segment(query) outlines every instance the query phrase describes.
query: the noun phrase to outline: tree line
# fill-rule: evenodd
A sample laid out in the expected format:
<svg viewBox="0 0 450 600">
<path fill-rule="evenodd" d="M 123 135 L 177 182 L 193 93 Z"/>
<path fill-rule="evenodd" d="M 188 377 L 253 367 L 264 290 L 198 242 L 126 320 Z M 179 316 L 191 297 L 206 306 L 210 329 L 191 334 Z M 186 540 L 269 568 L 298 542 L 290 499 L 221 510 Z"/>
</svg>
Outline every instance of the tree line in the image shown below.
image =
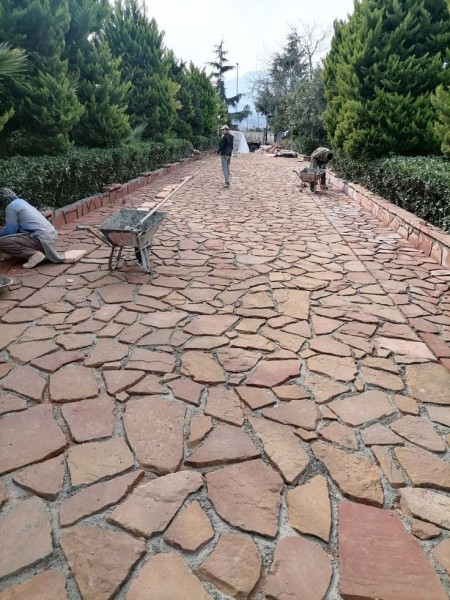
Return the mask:
<svg viewBox="0 0 450 600">
<path fill-rule="evenodd" d="M 73 146 L 109 149 L 138 138 L 162 141 L 172 136 L 195 142 L 199 137 L 210 138 L 217 133 L 218 120 L 240 122 L 249 114 L 248 108 L 232 113 L 242 94 L 226 98 L 224 77 L 234 66 L 229 65 L 223 40 L 214 49 L 213 71 L 214 85 L 205 70 L 179 60 L 164 44 L 164 37 L 155 20 L 148 17 L 140 0 L 65 0 L 2 0 L 0 7 L 0 156 L 58 154 Z M 314 27 L 292 28 L 283 47 L 271 57 L 266 69 L 253 82 L 256 110 L 266 116 L 275 131 L 287 131 L 296 148 L 308 154 L 317 145 L 329 145 L 351 159 L 369 159 L 381 156 L 450 153 L 450 17 L 447 0 L 356 0 L 353 14 L 347 20 L 335 21 L 331 47 L 324 61 L 318 60 L 326 42 L 326 33 Z"/>
<path fill-rule="evenodd" d="M 364 160 L 393 155 L 415 156 L 443 153 L 450 158 L 450 23 L 449 2 L 442 0 L 355 0 L 354 11 L 348 19 L 335 22 L 331 48 L 322 64 L 316 59 L 326 36 L 315 28 L 292 29 L 283 48 L 273 56 L 265 73 L 254 82 L 257 111 L 269 116 L 275 131 L 288 130 L 292 140 L 302 152 L 309 153 L 315 146 L 328 144 L 348 158 L 355 160 Z"/>
<path fill-rule="evenodd" d="M 163 141 L 169 137 L 179 137 L 190 141 L 213 136 L 217 133 L 217 115 L 223 111 L 223 107 L 205 70 L 179 60 L 164 44 L 164 35 L 154 19 L 149 19 L 141 0 L 117 0 L 111 5 L 108 0 L 2 0 L 0 7 L 0 156 L 58 154 L 74 146 L 97 148 L 117 147 L 127 141 L 139 138 Z"/>
</svg>

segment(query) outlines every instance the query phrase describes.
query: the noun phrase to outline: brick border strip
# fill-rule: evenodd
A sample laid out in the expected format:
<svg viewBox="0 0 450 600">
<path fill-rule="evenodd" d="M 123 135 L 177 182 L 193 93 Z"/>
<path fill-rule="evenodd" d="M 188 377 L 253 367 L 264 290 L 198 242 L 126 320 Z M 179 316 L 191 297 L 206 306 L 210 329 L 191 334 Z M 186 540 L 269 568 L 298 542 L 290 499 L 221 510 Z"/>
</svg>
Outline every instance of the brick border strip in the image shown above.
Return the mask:
<svg viewBox="0 0 450 600">
<path fill-rule="evenodd" d="M 422 219 L 358 185 L 338 178 L 334 173 L 327 173 L 331 184 L 341 190 L 349 197 L 356 201 L 375 216 L 392 230 L 397 232 L 402 238 L 406 239 L 415 247 L 419 249 L 444 267 L 450 270 L 450 235 Z"/>
<path fill-rule="evenodd" d="M 450 269 L 450 236 L 441 230 L 429 224 L 425 221 L 379 196 L 370 192 L 361 186 L 339 178 L 332 172 L 326 172 L 329 182 L 357 202 L 390 228 L 406 239 L 414 246 L 422 251 L 445 267 Z M 416 332 L 440 362 L 450 371 L 450 350 L 448 344 L 437 333 L 417 331 Z M 402 313 L 402 305 L 398 305 L 394 297 L 387 293 Z M 310 156 L 302 155 L 302 160 L 309 162 Z"/>
<path fill-rule="evenodd" d="M 138 177 L 125 183 L 114 183 L 104 186 L 101 192 L 90 197 L 84 198 L 54 211 L 43 211 L 44 216 L 53 223 L 57 229 L 72 222 L 94 210 L 113 203 L 118 199 L 123 197 L 143 187 L 152 183 L 156 180 L 180 167 L 199 159 L 201 155 L 194 155 L 166 165 L 152 172 L 144 172 Z"/>
<path fill-rule="evenodd" d="M 365 208 L 391 229 L 407 240 L 415 247 L 419 249 L 444 267 L 450 270 L 450 235 L 389 201 L 371 192 L 359 185 L 339 178 L 332 172 L 328 171 L 327 175 L 329 182 Z M 310 156 L 300 154 L 301 160 L 309 162 Z"/>
</svg>

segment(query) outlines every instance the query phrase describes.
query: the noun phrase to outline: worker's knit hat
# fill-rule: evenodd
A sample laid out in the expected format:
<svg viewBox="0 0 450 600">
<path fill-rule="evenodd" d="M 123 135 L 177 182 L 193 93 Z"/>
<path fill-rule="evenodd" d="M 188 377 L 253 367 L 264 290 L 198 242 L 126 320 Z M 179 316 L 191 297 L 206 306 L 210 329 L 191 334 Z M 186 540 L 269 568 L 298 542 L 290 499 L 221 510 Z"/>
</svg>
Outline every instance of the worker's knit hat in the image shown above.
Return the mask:
<svg viewBox="0 0 450 600">
<path fill-rule="evenodd" d="M 5 187 L 4 188 L 0 188 L 0 201 L 4 204 L 8 204 L 15 199 L 19 198 L 18 197 L 12 189 Z"/>
</svg>

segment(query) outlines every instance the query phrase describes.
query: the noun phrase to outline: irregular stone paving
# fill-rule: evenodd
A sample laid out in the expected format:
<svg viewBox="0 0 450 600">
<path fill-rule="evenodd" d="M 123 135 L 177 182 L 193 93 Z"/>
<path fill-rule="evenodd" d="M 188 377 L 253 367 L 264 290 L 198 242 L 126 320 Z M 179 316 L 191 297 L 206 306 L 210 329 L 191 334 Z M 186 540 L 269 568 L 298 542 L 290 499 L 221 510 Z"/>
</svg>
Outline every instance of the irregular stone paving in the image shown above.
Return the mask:
<svg viewBox="0 0 450 600">
<path fill-rule="evenodd" d="M 15 279 L 12 288 L 0 297 L 0 600 L 109 600 L 195 600 L 210 598 L 445 600 L 450 592 L 450 345 L 450 274 L 339 192 L 300 193 L 292 168 L 303 168 L 297 161 L 253 155 L 232 158 L 232 188 L 223 190 L 219 163 L 214 156 L 186 166 L 125 198 L 127 207 L 152 206 L 188 174 L 197 174 L 166 204 L 168 216 L 155 234 L 150 276 L 131 259 L 117 271 L 107 271 L 108 247 L 74 225 L 61 228 L 60 248 L 86 249 L 85 258 L 73 265 L 44 264 L 29 272 L 8 261 L 0 269 Z M 80 221 L 96 226 L 120 205 L 94 211 Z"/>
</svg>

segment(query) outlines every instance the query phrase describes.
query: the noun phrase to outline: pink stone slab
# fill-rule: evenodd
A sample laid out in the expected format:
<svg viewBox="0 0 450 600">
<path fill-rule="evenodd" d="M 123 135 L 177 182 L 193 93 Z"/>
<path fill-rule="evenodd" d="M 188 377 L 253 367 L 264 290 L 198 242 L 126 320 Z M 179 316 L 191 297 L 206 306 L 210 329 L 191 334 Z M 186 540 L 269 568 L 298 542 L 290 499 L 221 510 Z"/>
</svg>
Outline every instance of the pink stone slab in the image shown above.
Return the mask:
<svg viewBox="0 0 450 600">
<path fill-rule="evenodd" d="M 339 512 L 340 587 L 341 595 L 345 598 L 382 598 L 386 600 L 445 600 L 447 595 L 437 575 L 416 539 L 406 531 L 399 517 L 394 512 L 342 501 Z"/>
</svg>

